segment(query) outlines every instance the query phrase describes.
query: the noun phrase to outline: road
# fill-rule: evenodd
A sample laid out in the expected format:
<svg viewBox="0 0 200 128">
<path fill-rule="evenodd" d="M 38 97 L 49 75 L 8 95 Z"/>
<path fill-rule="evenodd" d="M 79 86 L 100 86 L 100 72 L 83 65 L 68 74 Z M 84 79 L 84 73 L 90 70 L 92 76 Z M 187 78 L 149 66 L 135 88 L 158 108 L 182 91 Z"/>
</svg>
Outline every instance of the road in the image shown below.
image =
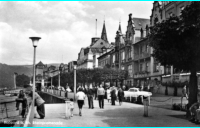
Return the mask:
<svg viewBox="0 0 200 128">
<path fill-rule="evenodd" d="M 75 106 L 74 115 L 75 116 L 70 119 L 65 119 L 65 104 L 47 104 L 45 105 L 46 115 L 45 119 L 34 119 L 34 127 L 150 127 L 164 127 L 162 126 L 169 127 L 196 127 L 197 125 L 192 123 L 187 120 L 185 116 L 185 112 L 180 111 L 176 111 L 168 109 L 156 107 L 149 107 L 149 117 L 145 117 L 143 116 L 144 112 L 144 108 L 143 105 L 141 105 L 130 103 L 125 102 L 122 106 L 119 106 L 117 102 L 116 106 L 111 106 L 105 99 L 105 105 L 104 109 L 100 109 L 98 106 L 98 102 L 96 99 L 94 102 L 95 109 L 89 109 L 88 107 L 87 100 L 83 108 L 83 116 L 79 116 L 78 113 L 78 108 L 76 104 Z"/>
</svg>

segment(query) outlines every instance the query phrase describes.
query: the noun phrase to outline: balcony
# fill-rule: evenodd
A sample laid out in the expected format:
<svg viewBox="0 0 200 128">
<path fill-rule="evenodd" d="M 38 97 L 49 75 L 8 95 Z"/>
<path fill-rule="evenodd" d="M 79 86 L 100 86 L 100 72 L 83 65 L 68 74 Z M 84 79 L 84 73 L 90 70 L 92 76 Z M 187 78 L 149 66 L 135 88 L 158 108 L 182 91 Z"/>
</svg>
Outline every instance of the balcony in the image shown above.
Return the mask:
<svg viewBox="0 0 200 128">
<path fill-rule="evenodd" d="M 151 57 L 151 54 L 147 52 L 143 52 L 142 54 L 135 54 L 134 56 L 134 60 L 144 59 L 147 58 Z"/>
<path fill-rule="evenodd" d="M 132 57 L 128 58 L 128 61 L 131 61 L 132 59 Z"/>
<path fill-rule="evenodd" d="M 125 59 L 124 59 L 120 61 L 122 62 L 120 63 L 125 63 Z"/>
<path fill-rule="evenodd" d="M 115 46 L 115 51 L 119 51 L 119 46 Z"/>
<path fill-rule="evenodd" d="M 111 67 L 115 67 L 115 63 L 113 63 L 112 62 Z"/>
</svg>

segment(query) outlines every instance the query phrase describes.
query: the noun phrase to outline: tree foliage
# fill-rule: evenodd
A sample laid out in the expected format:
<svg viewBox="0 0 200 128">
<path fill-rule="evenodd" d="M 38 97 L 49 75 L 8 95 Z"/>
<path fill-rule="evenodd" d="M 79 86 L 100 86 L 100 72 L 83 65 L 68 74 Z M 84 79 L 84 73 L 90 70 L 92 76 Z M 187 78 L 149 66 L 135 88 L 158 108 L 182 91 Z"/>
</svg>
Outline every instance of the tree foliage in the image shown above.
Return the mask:
<svg viewBox="0 0 200 128">
<path fill-rule="evenodd" d="M 112 81 L 120 81 L 126 79 L 128 75 L 128 72 L 126 71 L 120 71 L 112 69 L 107 69 L 109 68 L 101 69 L 97 68 L 95 69 L 80 69 L 76 70 L 76 77 L 77 83 L 94 83 L 92 82 L 98 83 Z M 62 73 L 60 76 L 60 80 L 61 86 L 65 87 L 68 83 L 69 86 L 73 85 L 74 81 L 74 72 L 68 72 L 66 73 Z M 53 77 L 53 85 L 58 85 L 58 76 L 54 76 L 56 77 Z"/>
<path fill-rule="evenodd" d="M 200 70 L 200 2 L 191 2 L 191 4 L 187 6 L 186 7 L 182 12 L 180 16 L 181 17 L 171 17 L 168 19 L 160 23 L 154 24 L 156 25 L 151 28 L 151 33 L 149 38 L 150 42 L 150 46 L 153 47 L 154 50 L 152 55 L 162 64 L 165 66 L 166 65 L 172 65 L 177 69 L 186 70 L 191 72 L 190 78 L 189 95 L 189 105 L 190 105 L 197 101 L 197 71 Z"/>
<path fill-rule="evenodd" d="M 22 87 L 25 85 L 29 84 L 30 80 L 31 79 L 27 76 L 23 74 L 21 75 L 17 75 L 16 80 L 16 85 Z"/>
</svg>

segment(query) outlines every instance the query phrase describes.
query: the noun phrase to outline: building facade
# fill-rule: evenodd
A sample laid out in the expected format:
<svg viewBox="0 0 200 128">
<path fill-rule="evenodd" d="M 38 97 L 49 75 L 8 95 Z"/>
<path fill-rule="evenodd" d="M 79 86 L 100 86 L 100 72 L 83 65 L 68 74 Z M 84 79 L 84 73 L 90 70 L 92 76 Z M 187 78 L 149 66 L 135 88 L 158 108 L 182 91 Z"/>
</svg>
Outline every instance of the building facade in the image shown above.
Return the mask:
<svg viewBox="0 0 200 128">
<path fill-rule="evenodd" d="M 158 22 L 162 22 L 162 21 L 167 19 L 171 17 L 172 16 L 179 16 L 181 15 L 181 11 L 188 5 L 192 2 L 190 1 L 160 1 L 162 2 L 155 1 L 153 4 L 152 15 L 151 13 L 150 20 L 150 25 L 151 27 L 155 25 Z M 171 65 L 163 67 L 162 65 L 163 69 L 163 74 L 160 78 L 160 81 L 165 82 L 172 82 L 176 76 L 176 79 L 177 77 L 177 75 L 176 75 L 177 71 L 174 68 L 173 70 L 173 66 L 169 66 Z M 179 81 L 183 81 L 182 82 L 190 80 L 189 79 L 189 75 L 181 74 L 181 72 L 177 72 L 181 75 L 179 75 Z M 156 62 L 153 58 L 152 61 Z M 151 50 L 153 50 L 152 47 Z"/>
<path fill-rule="evenodd" d="M 102 38 L 94 37 L 91 39 L 91 43 L 90 46 L 89 46 L 85 48 L 81 48 L 81 49 L 78 55 L 77 64 L 77 69 L 86 68 L 86 69 L 91 68 L 89 69 L 96 68 L 97 68 L 99 63 L 97 58 L 103 53 L 104 49 L 111 49 L 112 45 L 110 44 L 109 43 L 107 37 L 106 29 L 105 25 L 105 21 L 104 21 L 101 37 Z"/>
</svg>

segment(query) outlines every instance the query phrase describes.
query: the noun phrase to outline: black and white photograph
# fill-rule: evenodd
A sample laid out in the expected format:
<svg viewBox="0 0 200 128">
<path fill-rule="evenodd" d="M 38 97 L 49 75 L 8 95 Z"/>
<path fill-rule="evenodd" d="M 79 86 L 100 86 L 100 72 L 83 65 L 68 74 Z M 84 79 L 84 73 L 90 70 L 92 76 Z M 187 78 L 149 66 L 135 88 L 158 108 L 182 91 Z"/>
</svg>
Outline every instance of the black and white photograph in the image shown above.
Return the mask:
<svg viewBox="0 0 200 128">
<path fill-rule="evenodd" d="M 0 127 L 200 127 L 200 1 L 0 1 Z"/>
</svg>

